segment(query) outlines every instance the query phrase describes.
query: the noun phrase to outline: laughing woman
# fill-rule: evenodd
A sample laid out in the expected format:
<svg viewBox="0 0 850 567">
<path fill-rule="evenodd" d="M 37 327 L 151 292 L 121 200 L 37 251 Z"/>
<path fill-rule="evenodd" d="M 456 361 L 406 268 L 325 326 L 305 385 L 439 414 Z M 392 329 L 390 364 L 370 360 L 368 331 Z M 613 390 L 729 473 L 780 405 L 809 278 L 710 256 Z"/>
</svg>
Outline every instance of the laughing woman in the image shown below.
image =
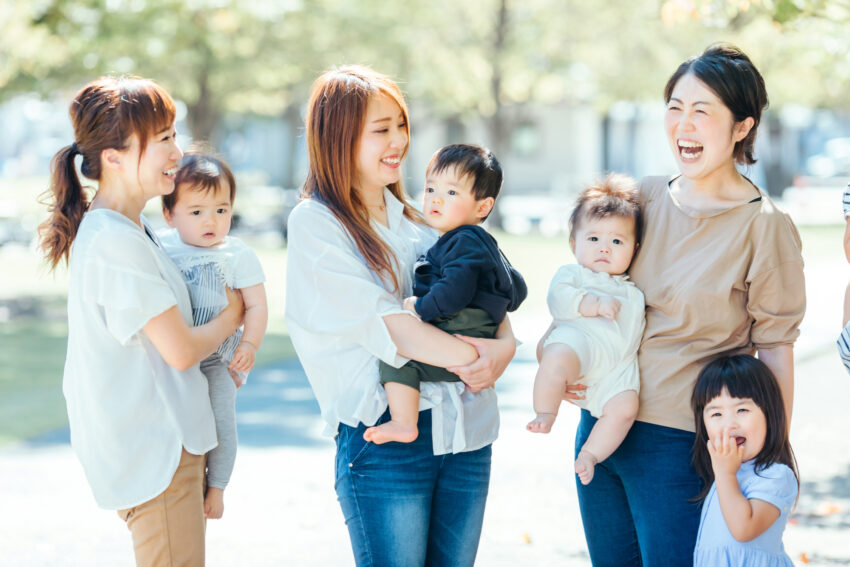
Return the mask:
<svg viewBox="0 0 850 567">
<path fill-rule="evenodd" d="M 420 215 L 408 205 L 401 185 L 400 164 L 407 152 L 409 136 L 407 108 L 399 88 L 388 78 L 365 67 L 346 67 L 323 74 L 316 82 L 309 102 L 306 131 L 310 166 L 302 201 L 290 215 L 288 239 L 286 321 L 295 347 L 319 403 L 328 434 L 336 436 L 336 489 L 358 566 L 471 566 L 475 560 L 489 485 L 491 446 L 498 432 L 498 412 L 494 390 L 490 388 L 513 356 L 516 344 L 506 317 L 494 339 L 467 339 L 465 343 L 403 311 L 400 299 L 411 295 L 413 262 L 435 242 L 437 236 L 423 224 Z M 454 369 L 463 381 L 422 383 L 418 438 L 412 443 L 374 444 L 363 439 L 365 428 L 389 420 L 386 397 L 379 381 L 379 360 L 400 368 L 409 359 Z"/>
<path fill-rule="evenodd" d="M 700 481 L 691 464 L 694 422 L 689 402 L 698 372 L 709 360 L 722 353 L 758 353 L 779 381 L 790 422 L 793 393 L 793 346 L 806 307 L 800 237 L 789 217 L 778 209 L 768 196 L 735 167 L 754 164 L 753 146 L 762 112 L 768 101 L 763 78 L 747 56 L 732 46 L 715 46 L 681 64 L 665 85 L 665 131 L 680 173 L 676 177 L 643 179 L 639 193 L 645 221 L 642 245 L 629 271 L 633 281 L 644 293 L 646 301 L 646 327 L 639 353 L 641 384 L 639 417 L 624 442 L 612 456 L 600 464 L 590 485 L 577 484 L 585 533 L 594 566 L 691 566 L 700 513 L 699 503 L 691 501 L 700 491 Z M 596 419 L 583 410 L 575 445 L 581 448 Z"/>
</svg>

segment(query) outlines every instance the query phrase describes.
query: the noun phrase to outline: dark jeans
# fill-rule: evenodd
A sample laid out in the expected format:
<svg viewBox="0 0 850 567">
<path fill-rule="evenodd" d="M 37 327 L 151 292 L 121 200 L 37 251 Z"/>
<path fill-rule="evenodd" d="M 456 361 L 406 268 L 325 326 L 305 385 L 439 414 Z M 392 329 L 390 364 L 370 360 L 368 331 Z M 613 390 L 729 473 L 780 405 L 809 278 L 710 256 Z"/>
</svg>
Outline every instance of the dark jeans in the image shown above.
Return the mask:
<svg viewBox="0 0 850 567">
<path fill-rule="evenodd" d="M 355 428 L 340 424 L 337 442 L 335 487 L 348 529 L 357 567 L 422 567 L 472 566 L 477 552 L 489 484 L 491 457 L 491 446 L 468 452 L 435 456 L 432 449 L 431 430 L 431 410 L 426 410 L 419 413 L 419 437 L 412 443 L 391 442 L 381 445 L 366 442 L 363 437 L 366 426 L 362 424 Z M 378 423 L 387 422 L 390 412 L 385 412 Z"/>
<path fill-rule="evenodd" d="M 592 481 L 586 487 L 576 480 L 583 525 L 592 563 L 596 567 L 622 567 L 691 566 L 700 517 L 701 503 L 689 501 L 700 491 L 701 483 L 691 463 L 694 434 L 687 431 L 636 421 L 622 444 L 608 459 L 597 465 Z M 582 447 L 596 421 L 587 410 L 582 410 L 575 443 L 576 453 Z"/>
</svg>

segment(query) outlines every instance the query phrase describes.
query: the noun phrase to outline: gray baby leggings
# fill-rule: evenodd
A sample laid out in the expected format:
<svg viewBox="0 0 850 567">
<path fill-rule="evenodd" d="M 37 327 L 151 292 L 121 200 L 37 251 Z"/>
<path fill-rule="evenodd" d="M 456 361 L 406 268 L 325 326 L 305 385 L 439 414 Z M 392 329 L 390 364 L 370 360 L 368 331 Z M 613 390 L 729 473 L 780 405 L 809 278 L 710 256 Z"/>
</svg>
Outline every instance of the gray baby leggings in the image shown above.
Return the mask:
<svg viewBox="0 0 850 567">
<path fill-rule="evenodd" d="M 208 380 L 210 399 L 215 421 L 218 446 L 209 452 L 207 458 L 207 486 L 224 489 L 229 481 L 234 465 L 237 446 L 237 438 L 235 408 L 236 387 L 227 369 L 227 363 L 222 360 L 218 354 L 213 354 L 201 363 L 200 368 Z"/>
</svg>

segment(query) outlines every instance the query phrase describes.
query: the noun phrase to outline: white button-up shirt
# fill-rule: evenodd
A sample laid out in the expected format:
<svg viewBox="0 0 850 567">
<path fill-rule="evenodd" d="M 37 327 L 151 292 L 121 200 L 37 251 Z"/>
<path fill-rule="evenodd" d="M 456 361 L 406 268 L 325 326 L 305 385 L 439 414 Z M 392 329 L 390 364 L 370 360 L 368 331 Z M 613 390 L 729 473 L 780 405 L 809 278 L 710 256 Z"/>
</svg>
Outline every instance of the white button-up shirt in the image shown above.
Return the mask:
<svg viewBox="0 0 850 567">
<path fill-rule="evenodd" d="M 303 200 L 292 212 L 288 221 L 286 322 L 292 341 L 319 403 L 322 415 L 327 424 L 325 434 L 335 436 L 340 422 L 355 428 L 360 422 L 373 426 L 387 408 L 386 395 L 379 381 L 379 359 L 398 368 L 409 360 L 399 355 L 383 320 L 386 315 L 409 312 L 402 309 L 401 299 L 412 294 L 413 263 L 436 241 L 437 234 L 428 227 L 412 222 L 403 216 L 403 205 L 388 191 L 384 191 L 389 227 L 373 221 L 372 226 L 396 255 L 399 294 L 391 293 L 375 272 L 371 271 L 348 233 L 324 204 L 314 199 Z M 499 418 L 495 390 L 487 389 L 475 394 L 466 391 L 463 382 L 422 382 L 419 410 L 432 409 L 434 455 L 475 450 L 494 442 L 498 434 Z"/>
<path fill-rule="evenodd" d="M 177 468 L 183 446 L 188 452 L 201 455 L 216 446 L 217 440 L 206 380 L 197 365 L 181 373 L 167 364 L 141 329 L 148 321 L 176 304 L 188 326 L 192 326 L 192 311 L 186 286 L 177 267 L 143 230 L 121 214 L 107 209 L 95 209 L 85 214 L 71 250 L 69 276 L 68 309 L 69 336 L 63 383 L 71 434 L 71 444 L 81 462 L 98 505 L 108 509 L 126 509 L 148 501 L 167 489 Z"/>
</svg>

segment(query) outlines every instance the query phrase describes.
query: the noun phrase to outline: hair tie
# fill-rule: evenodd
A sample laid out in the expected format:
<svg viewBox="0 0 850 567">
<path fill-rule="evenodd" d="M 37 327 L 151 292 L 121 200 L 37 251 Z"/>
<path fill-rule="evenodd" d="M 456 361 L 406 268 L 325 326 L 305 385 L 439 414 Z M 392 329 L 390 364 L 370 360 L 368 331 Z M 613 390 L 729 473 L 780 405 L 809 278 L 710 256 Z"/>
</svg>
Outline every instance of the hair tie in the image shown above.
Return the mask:
<svg viewBox="0 0 850 567">
<path fill-rule="evenodd" d="M 82 153 L 79 147 L 76 142 L 74 142 L 71 144 L 71 148 L 73 152 L 78 154 L 82 154 Z"/>
</svg>

